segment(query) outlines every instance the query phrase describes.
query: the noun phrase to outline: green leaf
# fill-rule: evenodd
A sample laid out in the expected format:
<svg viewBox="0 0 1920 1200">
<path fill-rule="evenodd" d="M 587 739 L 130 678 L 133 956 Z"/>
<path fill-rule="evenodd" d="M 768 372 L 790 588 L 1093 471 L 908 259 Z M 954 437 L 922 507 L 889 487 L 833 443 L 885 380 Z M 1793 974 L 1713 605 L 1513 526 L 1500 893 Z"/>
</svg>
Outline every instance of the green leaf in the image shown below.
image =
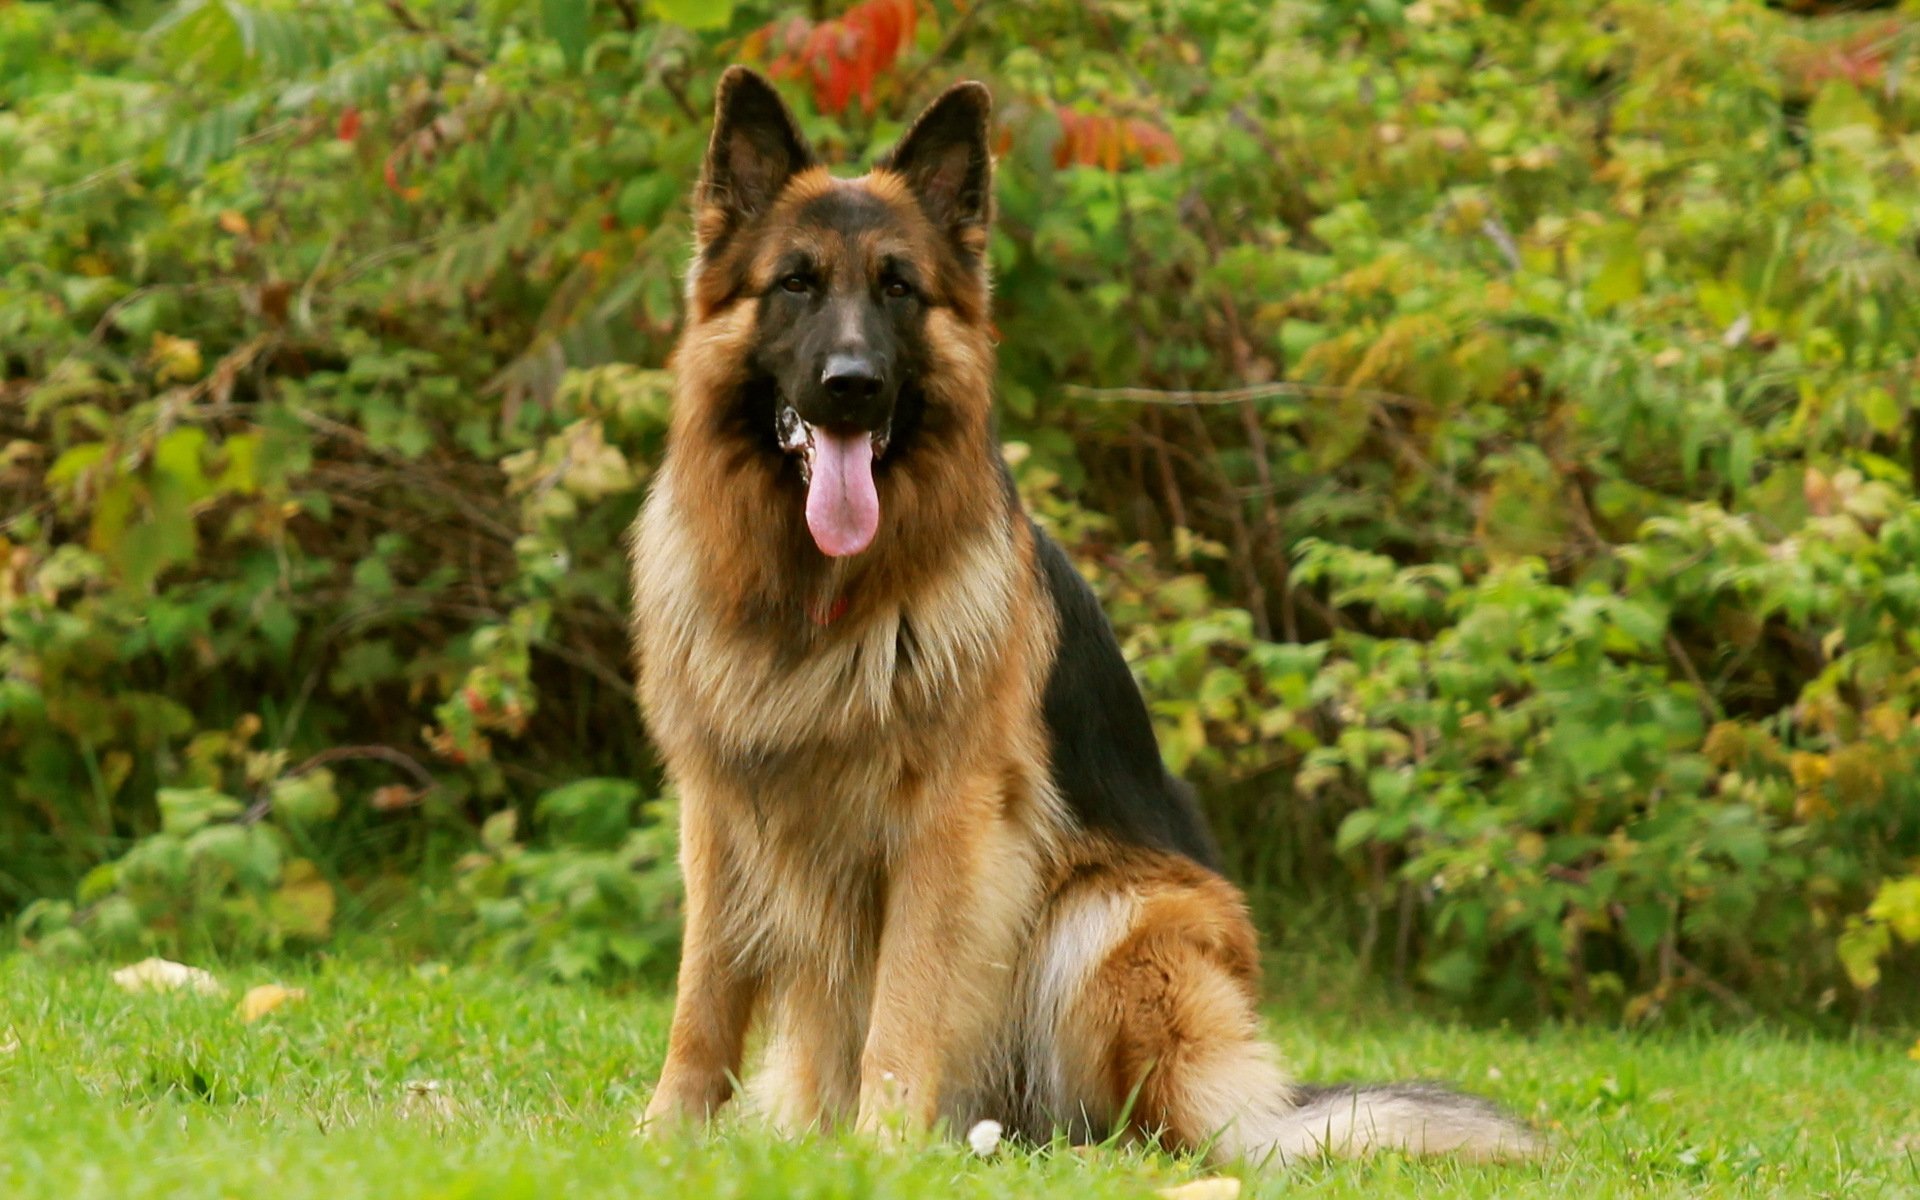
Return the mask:
<svg viewBox="0 0 1920 1200">
<path fill-rule="evenodd" d="M 202 452 L 207 442 L 206 432 L 198 427 L 186 426 L 171 431 L 156 444 L 153 454 L 155 468 L 173 479 L 182 489 L 186 502 L 190 505 L 202 499 L 213 490 L 202 466 Z"/>
<path fill-rule="evenodd" d="M 1891 934 L 1885 925 L 1852 919 L 1838 940 L 1836 948 L 1839 959 L 1847 974 L 1856 987 L 1864 990 L 1876 986 L 1881 976 L 1879 960 L 1891 950 Z"/>
<path fill-rule="evenodd" d="M 1441 956 L 1427 964 L 1419 974 L 1437 990 L 1461 997 L 1471 992 L 1481 975 L 1481 962 L 1466 949 L 1456 949 Z"/>
<path fill-rule="evenodd" d="M 548 824 L 554 837 L 567 842 L 608 848 L 619 845 L 631 829 L 633 813 L 642 796 L 640 786 L 631 780 L 616 778 L 589 778 L 573 782 L 542 794 L 535 814 Z"/>
<path fill-rule="evenodd" d="M 293 778 L 284 778 L 275 782 L 272 789 L 272 810 L 276 818 L 292 824 L 311 825 L 330 820 L 338 814 L 340 806 L 332 771 L 319 767 Z"/>
<path fill-rule="evenodd" d="M 1893 434 L 1902 426 L 1904 418 L 1902 406 L 1888 389 L 1875 385 L 1866 388 L 1856 402 L 1858 410 L 1876 432 L 1883 434 Z"/>
<path fill-rule="evenodd" d="M 272 855 L 263 860 L 260 846 L 254 836 L 260 830 L 235 823 L 208 825 L 187 839 L 186 846 L 188 856 L 198 864 L 210 860 L 226 865 L 233 873 L 234 879 L 251 887 L 270 883 L 273 875 L 277 873 L 277 862 Z"/>
<path fill-rule="evenodd" d="M 321 876 L 313 863 L 305 859 L 297 859 L 287 864 L 281 883 L 269 900 L 268 911 L 276 926 L 286 935 L 318 941 L 330 935 L 337 904 L 336 894 L 330 883 Z"/>
<path fill-rule="evenodd" d="M 1367 786 L 1369 795 L 1377 806 L 1387 809 L 1396 809 L 1402 806 L 1412 794 L 1415 782 L 1412 768 L 1382 768 L 1374 768 L 1368 773 Z"/>
<path fill-rule="evenodd" d="M 665 171 L 653 171 L 634 177 L 622 188 L 615 202 L 615 213 L 622 224 L 633 229 L 650 229 L 671 209 L 678 204 L 685 188 L 684 181 Z"/>
<path fill-rule="evenodd" d="M 481 835 L 482 842 L 488 849 L 498 853 L 513 845 L 517 829 L 518 820 L 516 811 L 510 808 L 495 813 L 486 819 L 482 826 Z"/>
<path fill-rule="evenodd" d="M 1587 289 L 1587 302 L 1592 311 L 1605 312 L 1642 294 L 1646 285 L 1641 250 L 1631 237 L 1622 237 L 1609 247 L 1599 272 Z"/>
<path fill-rule="evenodd" d="M 194 788 L 190 789 L 162 788 L 155 795 L 160 814 L 163 832 L 178 837 L 193 833 L 212 821 L 229 819 L 239 816 L 245 808 L 238 800 L 210 788 Z"/>
<path fill-rule="evenodd" d="M 649 9 L 661 18 L 694 30 L 716 30 L 725 28 L 730 22 L 733 10 L 733 0 L 649 0 Z"/>
<path fill-rule="evenodd" d="M 1665 906 L 1655 903 L 1640 903 L 1626 906 L 1622 924 L 1630 942 L 1642 953 L 1651 952 L 1658 944 L 1669 928 L 1668 916 Z"/>
<path fill-rule="evenodd" d="M 257 466 L 262 437 L 255 433 L 244 433 L 229 437 L 221 444 L 220 449 L 225 459 L 225 466 L 215 483 L 219 491 L 238 494 L 251 494 L 259 488 Z"/>
<path fill-rule="evenodd" d="M 1654 605 L 1623 599 L 1613 603 L 1609 608 L 1613 623 L 1642 649 L 1652 649 L 1661 645 L 1666 632 L 1667 614 Z"/>
<path fill-rule="evenodd" d="M 539 0 L 542 26 L 547 35 L 559 45 L 570 66 L 577 69 L 583 60 L 591 35 L 590 26 L 591 0 Z"/>
<path fill-rule="evenodd" d="M 102 461 L 108 449 L 106 443 L 94 442 L 73 446 L 61 454 L 48 469 L 45 478 L 47 484 L 51 487 L 59 487 L 71 484 L 84 472 Z"/>
<path fill-rule="evenodd" d="M 1336 849 L 1344 854 L 1369 841 L 1380 824 L 1380 813 L 1371 809 L 1358 809 L 1348 814 L 1341 822 L 1336 837 Z"/>
</svg>

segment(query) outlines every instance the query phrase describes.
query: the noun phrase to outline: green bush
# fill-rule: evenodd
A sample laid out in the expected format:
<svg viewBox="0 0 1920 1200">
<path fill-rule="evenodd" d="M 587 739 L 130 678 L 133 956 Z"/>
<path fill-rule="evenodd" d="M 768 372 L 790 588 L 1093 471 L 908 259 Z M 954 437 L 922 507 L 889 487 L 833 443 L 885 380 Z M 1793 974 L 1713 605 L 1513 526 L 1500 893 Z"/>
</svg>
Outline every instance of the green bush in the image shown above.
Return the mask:
<svg viewBox="0 0 1920 1200">
<path fill-rule="evenodd" d="M 569 977 L 652 968 L 673 936 L 668 805 L 630 702 L 621 539 L 659 453 L 691 186 L 717 70 L 739 58 L 773 70 L 828 153 L 861 162 L 946 80 L 987 78 L 1000 106 L 1000 222 L 993 241 L 1005 425 L 1022 490 L 1095 582 L 1147 693 L 1169 761 L 1201 787 L 1237 875 L 1266 903 L 1312 894 L 1347 912 L 1370 961 L 1487 1009 L 1655 1016 L 1680 999 L 1854 1012 L 1913 977 L 1908 897 L 1920 858 L 1920 795 L 1909 781 L 1920 699 L 1920 449 L 1912 407 L 1920 346 L 1920 90 L 1913 11 L 1802 17 L 1746 0 L 1133 1 L 876 0 L 808 8 L 761 1 L 0 3 L 0 903 L 34 947 L 298 947 L 401 910 L 443 942 Z"/>
</svg>

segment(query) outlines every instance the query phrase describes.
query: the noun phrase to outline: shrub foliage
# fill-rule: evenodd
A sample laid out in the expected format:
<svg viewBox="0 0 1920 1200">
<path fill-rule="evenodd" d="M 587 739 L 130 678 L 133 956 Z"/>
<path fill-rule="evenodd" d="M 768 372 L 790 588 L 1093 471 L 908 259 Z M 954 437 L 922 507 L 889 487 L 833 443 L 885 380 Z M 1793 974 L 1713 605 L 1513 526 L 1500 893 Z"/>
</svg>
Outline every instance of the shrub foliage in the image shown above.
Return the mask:
<svg viewBox="0 0 1920 1200">
<path fill-rule="evenodd" d="M 1683 996 L 1856 1011 L 1912 964 L 1920 845 L 1920 424 L 1920 33 L 1912 8 L 1823 16 L 1823 6 L 1653 0 L 871 0 L 803 6 L 760 0 L 181 0 L 116 4 L 0 2 L 0 894 L 34 947 L 312 945 L 349 918 L 409 905 L 463 946 L 573 976 L 654 964 L 673 935 L 669 813 L 629 698 L 621 540 L 659 452 L 691 185 L 717 70 L 744 58 L 780 77 L 809 134 L 843 162 L 868 159 L 949 79 L 984 77 L 997 92 L 1001 219 L 993 241 L 1008 453 L 1027 498 L 1074 551 L 1117 622 L 1173 765 L 1201 785 L 1240 876 L 1264 897 L 1332 897 L 1377 966 L 1486 1007 L 1652 1017 Z"/>
</svg>

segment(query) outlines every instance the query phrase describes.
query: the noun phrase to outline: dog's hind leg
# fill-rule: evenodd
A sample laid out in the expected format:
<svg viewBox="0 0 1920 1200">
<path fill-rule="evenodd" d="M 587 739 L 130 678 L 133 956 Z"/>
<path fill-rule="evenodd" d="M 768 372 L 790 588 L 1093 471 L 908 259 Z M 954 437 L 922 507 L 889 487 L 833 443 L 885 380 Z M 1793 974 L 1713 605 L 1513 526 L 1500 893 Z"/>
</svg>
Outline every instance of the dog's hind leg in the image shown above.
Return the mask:
<svg viewBox="0 0 1920 1200">
<path fill-rule="evenodd" d="M 1324 1154 L 1349 1155 L 1385 1148 L 1483 1158 L 1513 1157 L 1534 1149 L 1531 1132 L 1487 1102 L 1426 1085 L 1324 1088 L 1296 1088 L 1259 1032 L 1252 935 L 1238 897 L 1224 881 L 1188 872 L 1188 879 L 1123 881 L 1121 892 L 1066 902 L 1098 915 L 1076 933 L 1071 910 L 1055 921 L 1044 953 L 1071 956 L 1075 945 L 1092 955 L 1075 970 L 1078 991 L 1060 1008 L 1053 1051 L 1062 1058 L 1063 1096 L 1095 1134 L 1122 1121 L 1137 1135 L 1156 1136 L 1171 1149 L 1206 1150 L 1215 1159 L 1281 1160 Z"/>
</svg>

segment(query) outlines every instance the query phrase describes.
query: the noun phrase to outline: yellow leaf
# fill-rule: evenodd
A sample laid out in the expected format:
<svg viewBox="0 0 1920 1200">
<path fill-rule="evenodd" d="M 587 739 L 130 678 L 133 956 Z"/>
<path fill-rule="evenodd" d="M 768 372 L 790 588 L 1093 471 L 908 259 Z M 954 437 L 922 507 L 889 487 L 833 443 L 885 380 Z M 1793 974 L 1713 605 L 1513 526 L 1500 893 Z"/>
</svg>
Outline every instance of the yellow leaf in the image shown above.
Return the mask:
<svg viewBox="0 0 1920 1200">
<path fill-rule="evenodd" d="M 1809 752 L 1795 751 L 1789 757 L 1789 769 L 1796 787 L 1804 791 L 1817 788 L 1833 775 L 1832 762 L 1827 756 Z"/>
<path fill-rule="evenodd" d="M 247 236 L 250 231 L 250 226 L 244 215 L 234 210 L 221 211 L 217 218 L 218 226 L 224 231 L 235 236 Z"/>
<path fill-rule="evenodd" d="M 1870 918 L 1886 925 L 1903 941 L 1909 943 L 1920 942 L 1920 876 L 1909 876 L 1883 883 L 1867 911 Z"/>
<path fill-rule="evenodd" d="M 149 358 L 154 366 L 156 381 L 163 383 L 188 381 L 198 377 L 202 370 L 203 361 L 199 344 L 192 339 L 180 338 L 161 332 L 155 332 Z"/>
<path fill-rule="evenodd" d="M 244 1022 L 252 1023 L 287 1003 L 304 999 L 307 994 L 304 989 L 286 987 L 279 984 L 266 984 L 253 987 L 246 992 L 238 1007 L 239 1014 Z"/>
</svg>

